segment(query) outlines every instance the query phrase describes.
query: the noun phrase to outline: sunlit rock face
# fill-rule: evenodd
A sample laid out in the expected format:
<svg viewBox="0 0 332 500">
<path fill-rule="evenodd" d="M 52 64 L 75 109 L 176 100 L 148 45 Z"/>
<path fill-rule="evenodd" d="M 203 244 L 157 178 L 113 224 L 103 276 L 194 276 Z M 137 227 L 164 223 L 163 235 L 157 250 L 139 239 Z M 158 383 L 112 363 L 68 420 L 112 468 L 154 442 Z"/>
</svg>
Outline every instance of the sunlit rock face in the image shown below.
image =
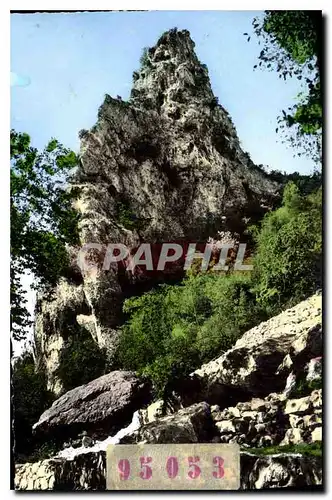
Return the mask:
<svg viewBox="0 0 332 500">
<path fill-rule="evenodd" d="M 216 237 L 218 231 L 229 231 L 243 236 L 247 224 L 261 217 L 278 200 L 278 187 L 250 158 L 241 148 L 239 139 L 229 114 L 218 102 L 212 91 L 206 66 L 199 61 L 194 50 L 195 45 L 187 30 L 179 31 L 174 29 L 162 35 L 155 46 L 145 52 L 139 72 L 134 72 L 131 96 L 127 102 L 107 96 L 99 109 L 97 123 L 90 131 L 80 131 L 81 142 L 80 163 L 72 184 L 80 192 L 76 206 L 81 215 L 80 228 L 81 244 L 94 243 L 105 245 L 109 243 L 122 243 L 130 247 L 136 247 L 143 242 L 152 243 L 186 241 L 203 242 Z M 82 286 L 84 294 L 85 312 L 80 309 L 77 313 L 100 347 L 106 349 L 111 360 L 116 348 L 118 335 L 117 329 L 122 320 L 122 305 L 124 297 L 146 291 L 159 281 L 182 278 L 183 270 L 176 268 L 167 277 L 162 272 L 152 277 L 134 275 L 123 269 L 102 270 L 101 256 L 97 249 L 94 255 L 100 267 L 85 271 L 73 286 Z M 49 336 L 62 334 L 51 331 Z"/>
</svg>

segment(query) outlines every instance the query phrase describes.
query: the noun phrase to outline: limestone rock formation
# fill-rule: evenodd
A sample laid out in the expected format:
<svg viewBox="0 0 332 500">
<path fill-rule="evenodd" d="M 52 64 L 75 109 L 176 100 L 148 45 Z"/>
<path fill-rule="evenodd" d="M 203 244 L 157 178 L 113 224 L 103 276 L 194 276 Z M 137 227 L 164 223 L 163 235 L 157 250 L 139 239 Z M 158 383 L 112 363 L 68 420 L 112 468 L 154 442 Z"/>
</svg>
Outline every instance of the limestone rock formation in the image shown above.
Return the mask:
<svg viewBox="0 0 332 500">
<path fill-rule="evenodd" d="M 322 396 L 321 389 L 312 391 L 311 395 L 301 398 L 287 399 L 283 393 L 270 395 L 265 399 L 255 398 L 247 402 L 240 402 L 234 407 L 228 407 L 222 411 L 217 407 L 212 407 L 212 418 L 218 430 L 221 443 L 239 443 L 242 447 L 255 448 L 280 445 L 296 445 L 302 443 L 312 443 L 319 440 L 315 436 L 322 425 Z"/>
<path fill-rule="evenodd" d="M 119 443 L 126 444 L 131 444 L 144 442 L 157 444 L 174 443 L 188 443 L 211 442 L 216 433 L 214 424 L 211 415 L 210 407 L 207 403 L 203 402 L 195 404 L 190 407 L 180 410 L 173 415 L 160 418 L 143 426 L 132 434 L 123 438 Z"/>
<path fill-rule="evenodd" d="M 69 438 L 76 439 L 81 432 L 86 431 L 90 437 L 97 438 L 107 437 L 123 427 L 130 422 L 134 411 L 148 404 L 151 400 L 150 387 L 148 383 L 139 379 L 133 372 L 114 371 L 87 384 L 76 388 L 66 393 L 54 402 L 52 406 L 42 414 L 39 420 L 34 426 L 35 432 L 39 435 L 44 435 L 44 439 L 54 439 L 62 443 Z"/>
<path fill-rule="evenodd" d="M 296 375 L 305 371 L 307 363 L 312 359 L 322 355 L 322 295 L 318 293 L 310 298 L 253 328 L 244 334 L 231 349 L 223 354 L 218 358 L 204 365 L 193 373 L 178 389 L 181 393 L 184 405 L 203 400 L 224 408 L 236 401 L 245 401 L 253 397 L 267 396 L 270 392 L 281 392 L 285 387 L 288 376 L 292 374 Z"/>
<path fill-rule="evenodd" d="M 322 491 L 322 460 L 318 457 L 312 457 L 302 456 L 298 454 L 287 454 L 283 453 L 276 455 L 261 457 L 246 453 L 241 453 L 241 490 L 266 489 L 284 488 L 300 490 L 302 489 L 310 491 L 313 487 Z"/>
<path fill-rule="evenodd" d="M 99 110 L 97 124 L 90 130 L 80 132 L 81 142 L 80 164 L 71 184 L 79 191 L 76 206 L 81 216 L 79 229 L 81 244 L 94 243 L 100 245 L 111 243 L 121 243 L 133 248 L 143 242 L 158 243 L 168 241 L 203 242 L 215 237 L 220 230 L 243 235 L 248 223 L 258 219 L 278 200 L 278 185 L 270 180 L 269 176 L 252 162 L 248 154 L 241 149 L 240 142 L 229 114 L 218 102 L 212 91 L 206 66 L 197 59 L 189 32 L 174 29 L 164 34 L 153 47 L 146 51 L 140 70 L 133 75 L 134 82 L 129 102 L 107 96 Z M 75 276 L 67 286 L 72 289 L 67 302 L 40 305 L 36 325 L 36 336 L 38 340 L 37 358 L 47 366 L 50 386 L 58 395 L 61 391 L 61 382 L 54 373 L 58 357 L 57 350 L 66 348 L 62 340 L 64 334 L 60 324 L 44 320 L 48 309 L 56 309 L 62 317 L 61 308 L 72 311 L 74 319 L 92 335 L 99 347 L 106 348 L 111 360 L 117 343 L 117 328 L 122 320 L 122 305 L 124 297 L 146 290 L 159 280 L 165 281 L 165 273 L 143 274 L 133 273 L 112 266 L 107 272 L 101 268 L 105 250 L 98 249 L 89 253 L 89 259 L 97 262 L 100 266 L 80 273 L 76 266 Z M 181 278 L 183 270 L 174 267 L 172 273 Z M 77 293 L 81 296 L 76 308 L 72 309 Z"/>
<path fill-rule="evenodd" d="M 42 297 L 38 298 L 35 314 L 34 343 L 37 368 L 47 375 L 47 388 L 57 396 L 63 392 L 63 382 L 58 373 L 61 363 L 61 358 L 63 353 L 70 348 L 71 341 L 79 332 L 79 321 L 80 317 L 89 315 L 90 310 L 85 297 L 84 290 L 82 285 L 77 286 L 62 278 L 53 291 L 52 296 Z M 87 333 L 96 339 L 94 325 Z"/>
</svg>

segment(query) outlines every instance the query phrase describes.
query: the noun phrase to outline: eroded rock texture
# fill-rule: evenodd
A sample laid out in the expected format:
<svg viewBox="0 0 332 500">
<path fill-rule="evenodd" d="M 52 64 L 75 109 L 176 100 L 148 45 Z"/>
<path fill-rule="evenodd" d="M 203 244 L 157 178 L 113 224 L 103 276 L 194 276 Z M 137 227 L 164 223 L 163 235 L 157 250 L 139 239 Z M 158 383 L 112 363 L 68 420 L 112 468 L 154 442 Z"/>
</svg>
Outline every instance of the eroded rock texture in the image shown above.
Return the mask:
<svg viewBox="0 0 332 500">
<path fill-rule="evenodd" d="M 245 401 L 253 397 L 267 396 L 270 392 L 281 392 L 285 387 L 289 377 L 295 380 L 307 367 L 307 363 L 312 359 L 322 355 L 322 295 L 318 293 L 308 299 L 251 329 L 242 336 L 233 347 L 218 358 L 204 365 L 193 373 L 179 388 L 184 404 L 191 404 L 195 401 L 204 400 L 224 408 L 237 401 Z"/>
<path fill-rule="evenodd" d="M 147 51 L 139 71 L 133 74 L 134 81 L 129 102 L 107 96 L 99 110 L 97 124 L 90 131 L 81 131 L 81 161 L 72 184 L 80 191 L 76 206 L 81 215 L 80 230 L 81 244 L 94 243 L 105 245 L 112 242 L 134 247 L 143 242 L 154 243 L 184 241 L 205 242 L 210 237 L 214 238 L 220 230 L 243 235 L 247 224 L 261 217 L 278 200 L 278 187 L 263 171 L 253 164 L 248 154 L 242 150 L 235 128 L 227 112 L 218 102 L 212 91 L 206 66 L 198 60 L 188 31 L 171 30 L 163 35 L 155 46 Z M 100 268 L 76 274 L 72 284 L 62 285 L 71 288 L 66 301 L 41 305 L 37 316 L 36 333 L 39 349 L 36 356 L 44 361 L 49 379 L 49 388 L 59 395 L 63 389 L 56 374 L 59 352 L 67 347 L 63 340 L 63 328 L 59 322 L 45 320 L 46 311 L 49 307 L 57 310 L 56 318 L 61 318 L 64 310 L 70 310 L 75 320 L 92 335 L 99 347 L 107 350 L 110 360 L 116 347 L 118 326 L 122 320 L 121 310 L 124 297 L 146 290 L 159 280 L 166 281 L 166 274 L 140 275 L 112 267 L 107 271 L 101 269 L 102 252 L 96 249 L 94 256 Z M 182 270 L 175 267 L 172 274 L 181 278 Z M 57 298 L 62 290 L 54 291 Z"/>
</svg>

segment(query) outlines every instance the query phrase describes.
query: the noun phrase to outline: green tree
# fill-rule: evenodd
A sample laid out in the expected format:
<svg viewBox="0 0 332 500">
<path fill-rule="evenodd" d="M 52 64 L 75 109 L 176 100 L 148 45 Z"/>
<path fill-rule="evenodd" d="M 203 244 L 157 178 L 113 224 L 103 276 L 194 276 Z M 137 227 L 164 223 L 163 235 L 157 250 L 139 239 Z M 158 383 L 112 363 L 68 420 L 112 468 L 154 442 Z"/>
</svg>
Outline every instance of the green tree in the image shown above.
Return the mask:
<svg viewBox="0 0 332 500">
<path fill-rule="evenodd" d="M 302 195 L 308 195 L 320 188 L 322 184 L 322 176 L 321 172 L 316 170 L 311 174 L 301 174 L 297 172 L 290 173 L 273 170 L 269 172 L 270 178 L 275 181 L 282 185 L 283 188 L 291 181 L 295 183 L 301 194 Z"/>
<path fill-rule="evenodd" d="M 266 215 L 263 220 L 260 229 L 253 229 L 257 245 L 254 261 L 253 287 L 258 301 L 270 316 L 297 303 L 316 291 L 322 284 L 322 188 L 304 197 L 295 183 L 290 182 L 284 190 L 282 207 Z"/>
<path fill-rule="evenodd" d="M 253 21 L 254 32 L 263 46 L 258 58 L 260 62 L 253 68 L 260 67 L 277 71 L 280 78 L 286 79 L 294 76 L 302 82 L 303 91 L 297 98 L 297 102 L 286 110 L 282 110 L 282 116 L 278 118 L 277 133 L 279 129 L 283 135 L 298 151 L 298 155 L 304 153 L 312 157 L 317 163 L 321 161 L 321 140 L 323 116 L 322 109 L 322 67 L 323 63 L 322 56 L 322 11 L 265 11 L 263 17 L 256 17 Z"/>
<path fill-rule="evenodd" d="M 78 215 L 71 205 L 76 194 L 74 190 L 66 190 L 66 182 L 68 174 L 77 164 L 77 157 L 74 152 L 63 147 L 56 139 L 52 139 L 43 151 L 39 152 L 31 146 L 29 134 L 21 133 L 12 130 L 10 135 L 11 181 L 10 211 L 11 221 L 11 325 L 13 338 L 22 339 L 25 334 L 25 329 L 30 323 L 25 294 L 21 284 L 21 275 L 27 271 L 34 275 L 36 285 L 46 288 L 54 284 L 67 267 L 68 263 L 68 257 L 66 249 L 66 243 L 75 244 L 78 240 L 78 234 L 77 227 Z"/>
<path fill-rule="evenodd" d="M 12 372 L 12 398 L 13 420 L 14 442 L 14 452 L 17 459 L 25 459 L 34 451 L 36 444 L 32 431 L 33 424 L 37 422 L 40 416 L 52 403 L 54 398 L 50 392 L 46 389 L 46 380 L 44 376 L 41 372 L 36 372 L 33 358 L 31 353 L 26 352 L 20 358 L 15 361 Z"/>
</svg>

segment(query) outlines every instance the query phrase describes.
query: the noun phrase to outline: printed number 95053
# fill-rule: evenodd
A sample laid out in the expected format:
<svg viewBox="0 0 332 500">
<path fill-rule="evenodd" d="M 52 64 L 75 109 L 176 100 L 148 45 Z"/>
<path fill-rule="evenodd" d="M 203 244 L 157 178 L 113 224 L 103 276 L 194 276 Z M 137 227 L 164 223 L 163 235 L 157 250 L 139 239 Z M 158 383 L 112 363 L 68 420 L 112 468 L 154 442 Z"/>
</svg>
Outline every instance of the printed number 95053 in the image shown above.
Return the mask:
<svg viewBox="0 0 332 500">
<path fill-rule="evenodd" d="M 144 456 L 139 457 L 140 467 L 139 477 L 144 480 L 148 480 L 152 478 L 153 474 L 153 460 L 151 456 Z M 200 466 L 200 456 L 190 456 L 186 458 L 187 464 L 187 475 L 189 479 L 197 479 L 202 473 Z M 171 456 L 167 458 L 164 469 L 166 478 L 174 479 L 179 474 L 179 462 L 178 458 L 174 456 Z M 214 456 L 212 459 L 211 469 L 209 472 L 214 478 L 220 479 L 224 477 L 224 459 L 219 456 Z M 131 475 L 131 470 L 130 461 L 127 459 L 120 459 L 118 462 L 119 479 L 123 481 L 130 479 Z M 205 474 L 209 473 L 206 470 Z"/>
</svg>

